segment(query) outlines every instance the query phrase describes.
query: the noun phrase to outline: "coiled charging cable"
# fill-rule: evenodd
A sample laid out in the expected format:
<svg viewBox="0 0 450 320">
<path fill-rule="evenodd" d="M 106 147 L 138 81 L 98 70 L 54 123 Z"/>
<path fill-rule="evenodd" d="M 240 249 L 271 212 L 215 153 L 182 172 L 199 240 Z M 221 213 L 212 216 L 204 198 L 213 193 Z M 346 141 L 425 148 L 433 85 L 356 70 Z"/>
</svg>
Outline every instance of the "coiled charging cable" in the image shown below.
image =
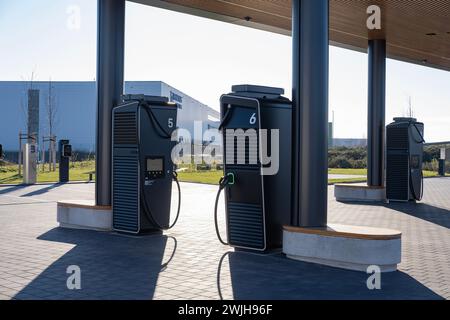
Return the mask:
<svg viewBox="0 0 450 320">
<path fill-rule="evenodd" d="M 180 213 L 181 209 L 181 189 L 177 174 L 174 170 L 172 173 L 172 178 L 175 182 L 177 186 L 178 192 L 178 204 L 177 213 L 174 222 L 168 227 L 163 227 L 156 219 L 147 203 L 146 196 L 144 190 L 145 185 L 143 176 L 140 180 L 141 192 L 141 202 L 143 205 L 144 212 L 148 220 L 149 220 L 158 228 L 162 230 L 168 230 L 173 228 L 176 224 L 179 218 Z M 160 137 L 164 139 L 171 139 L 171 135 L 164 129 L 157 119 L 151 107 L 147 104 L 141 102 L 140 107 L 144 108 L 144 109 L 155 127 L 155 130 Z M 139 139 L 138 144 L 138 149 L 139 159 L 141 156 L 141 146 L 140 135 L 138 135 Z M 143 168 L 142 161 L 139 160 L 141 172 L 145 172 L 145 168 Z M 162 133 L 158 132 L 158 128 Z"/>
</svg>

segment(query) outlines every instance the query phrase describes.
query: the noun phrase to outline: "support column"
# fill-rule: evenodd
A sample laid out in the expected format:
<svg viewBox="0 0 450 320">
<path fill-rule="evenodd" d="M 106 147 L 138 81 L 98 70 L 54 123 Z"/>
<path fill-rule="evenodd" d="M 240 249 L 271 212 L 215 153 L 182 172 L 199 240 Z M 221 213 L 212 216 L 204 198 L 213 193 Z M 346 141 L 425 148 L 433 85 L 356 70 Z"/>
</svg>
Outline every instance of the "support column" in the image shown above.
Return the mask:
<svg viewBox="0 0 450 320">
<path fill-rule="evenodd" d="M 385 157 L 385 111 L 386 89 L 386 41 L 381 38 L 376 40 L 369 40 L 368 53 L 369 64 L 368 95 L 368 176 L 368 185 L 371 187 L 384 187 L 385 183 L 384 173 Z"/>
<path fill-rule="evenodd" d="M 111 206 L 111 114 L 112 108 L 118 104 L 123 93 L 124 69 L 124 44 L 125 22 L 125 0 L 98 0 L 98 12 L 97 67 L 97 125 L 96 148 L 96 205 L 103 206 Z"/>
<path fill-rule="evenodd" d="M 292 148 L 293 155 L 292 190 L 292 225 L 303 227 L 324 227 L 327 223 L 328 155 L 328 92 L 329 70 L 329 0 L 292 0 L 292 7 L 293 73 L 293 125 Z"/>
</svg>

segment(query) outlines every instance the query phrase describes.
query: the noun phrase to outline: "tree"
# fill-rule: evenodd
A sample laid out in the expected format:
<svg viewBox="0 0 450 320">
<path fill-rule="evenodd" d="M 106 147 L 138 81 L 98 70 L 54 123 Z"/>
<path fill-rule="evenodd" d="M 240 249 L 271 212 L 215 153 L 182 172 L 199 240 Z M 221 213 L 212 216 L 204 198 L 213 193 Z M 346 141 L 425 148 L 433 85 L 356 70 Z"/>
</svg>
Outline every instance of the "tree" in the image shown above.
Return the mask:
<svg viewBox="0 0 450 320">
<path fill-rule="evenodd" d="M 57 120 L 58 106 L 53 88 L 52 82 L 50 77 L 48 85 L 48 95 L 46 103 L 47 127 L 48 131 L 49 149 L 49 164 L 50 170 L 56 171 L 56 149 L 55 132 L 55 128 L 57 124 Z"/>
<path fill-rule="evenodd" d="M 51 138 L 54 135 L 57 119 L 58 106 L 56 100 L 56 98 L 54 94 L 53 87 L 51 79 L 50 78 L 48 85 L 48 97 L 46 105 L 47 122 L 48 128 L 48 133 Z"/>
</svg>

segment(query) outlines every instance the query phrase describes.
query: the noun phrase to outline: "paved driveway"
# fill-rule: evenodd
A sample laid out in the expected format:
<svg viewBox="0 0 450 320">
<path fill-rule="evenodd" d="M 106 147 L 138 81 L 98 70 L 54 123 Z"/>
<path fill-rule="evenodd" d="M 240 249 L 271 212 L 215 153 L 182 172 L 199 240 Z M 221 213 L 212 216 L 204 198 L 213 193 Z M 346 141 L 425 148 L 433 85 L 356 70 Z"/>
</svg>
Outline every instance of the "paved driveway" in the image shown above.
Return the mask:
<svg viewBox="0 0 450 320">
<path fill-rule="evenodd" d="M 56 200 L 61 199 L 92 199 L 94 195 L 94 184 L 47 185 L 24 187 L 0 187 L 0 299 L 258 299 L 450 299 L 450 178 L 437 178 L 425 180 L 425 199 L 418 204 L 365 205 L 336 203 L 333 198 L 333 187 L 329 187 L 329 222 L 392 228 L 403 231 L 403 259 L 398 272 L 382 275 L 382 290 L 371 291 L 366 288 L 367 274 L 310 264 L 286 259 L 282 254 L 260 255 L 238 252 L 223 246 L 216 239 L 213 223 L 213 206 L 216 190 L 215 186 L 182 183 L 183 196 L 182 215 L 177 226 L 163 235 L 132 237 L 115 234 L 57 228 L 56 219 Z M 81 268 L 81 290 L 67 290 L 67 266 L 76 265 Z"/>
</svg>

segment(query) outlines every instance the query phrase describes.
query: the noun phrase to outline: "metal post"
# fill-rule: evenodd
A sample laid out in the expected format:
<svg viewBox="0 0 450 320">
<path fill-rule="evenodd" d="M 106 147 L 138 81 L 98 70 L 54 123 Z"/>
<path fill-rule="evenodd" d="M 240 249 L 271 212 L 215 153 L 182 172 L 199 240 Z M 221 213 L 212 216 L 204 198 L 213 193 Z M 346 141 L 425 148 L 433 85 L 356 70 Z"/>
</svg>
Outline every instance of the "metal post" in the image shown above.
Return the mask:
<svg viewBox="0 0 450 320">
<path fill-rule="evenodd" d="M 23 132 L 19 131 L 19 144 L 18 161 L 18 173 L 19 177 L 21 176 L 21 172 L 22 156 L 22 133 Z"/>
<path fill-rule="evenodd" d="M 385 184 L 384 174 L 385 154 L 384 150 L 385 146 L 385 111 L 386 89 L 386 41 L 382 39 L 369 40 L 368 53 L 369 78 L 368 81 L 368 168 L 368 186 L 383 187 Z"/>
<path fill-rule="evenodd" d="M 45 172 L 45 151 L 46 153 L 45 148 L 45 137 L 43 137 L 42 140 L 42 144 L 41 148 L 42 152 L 42 172 Z"/>
<path fill-rule="evenodd" d="M 292 147 L 293 153 L 292 196 L 292 222 L 293 226 L 310 227 L 322 227 L 327 225 L 328 150 L 328 92 L 329 70 L 329 0 L 292 0 L 292 7 L 293 73 L 293 135 Z"/>
<path fill-rule="evenodd" d="M 51 135 L 50 139 L 49 144 L 48 154 L 49 152 L 49 172 L 53 171 L 53 163 L 54 159 L 53 150 L 53 138 Z"/>
<path fill-rule="evenodd" d="M 97 71 L 97 126 L 96 149 L 96 205 L 111 206 L 111 122 L 112 108 L 119 103 L 123 92 L 124 70 L 124 43 L 125 21 L 125 0 L 98 0 L 98 18 Z"/>
<path fill-rule="evenodd" d="M 440 149 L 440 154 L 438 171 L 438 175 L 441 176 L 445 176 L 446 174 L 446 149 L 445 147 Z"/>
<path fill-rule="evenodd" d="M 52 170 L 53 172 L 56 171 L 56 145 L 57 137 L 55 134 L 53 137 L 52 144 L 52 148 L 53 162 L 53 166 Z"/>
</svg>

